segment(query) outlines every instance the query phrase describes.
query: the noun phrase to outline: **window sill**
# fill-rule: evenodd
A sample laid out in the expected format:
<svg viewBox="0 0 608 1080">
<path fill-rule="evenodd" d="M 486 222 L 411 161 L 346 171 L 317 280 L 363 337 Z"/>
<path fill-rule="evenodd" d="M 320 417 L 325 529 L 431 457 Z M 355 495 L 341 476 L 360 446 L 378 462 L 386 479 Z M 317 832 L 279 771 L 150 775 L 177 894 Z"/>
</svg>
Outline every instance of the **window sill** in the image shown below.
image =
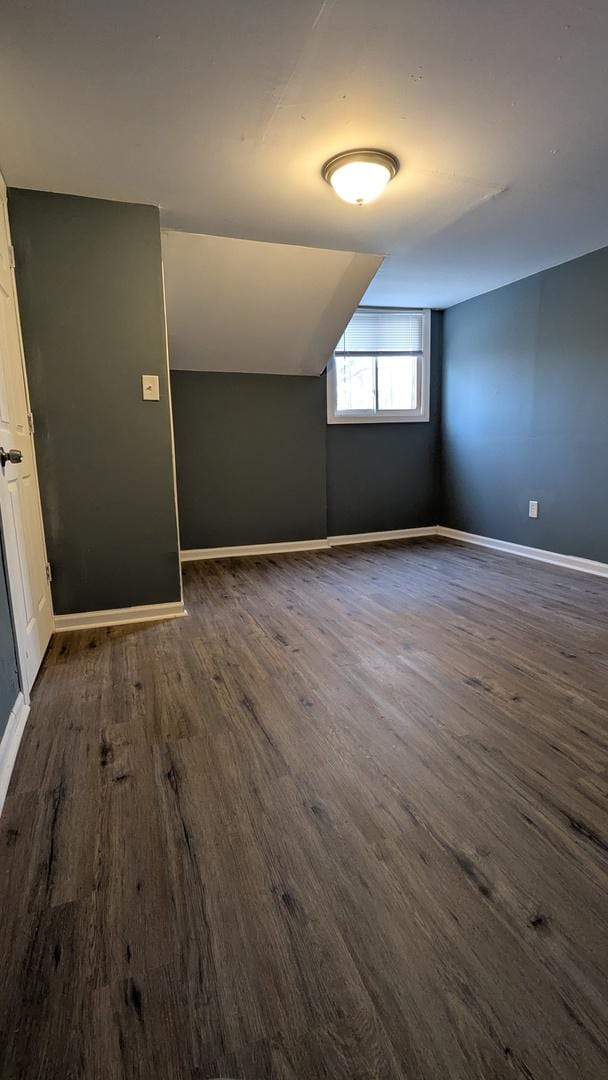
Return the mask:
<svg viewBox="0 0 608 1080">
<path fill-rule="evenodd" d="M 360 424 L 376 424 L 399 423 L 403 424 L 414 423 L 428 423 L 430 419 L 429 414 L 405 415 L 372 415 L 374 416 L 359 414 L 361 415 L 337 416 L 328 416 L 327 421 L 327 425 Z"/>
</svg>

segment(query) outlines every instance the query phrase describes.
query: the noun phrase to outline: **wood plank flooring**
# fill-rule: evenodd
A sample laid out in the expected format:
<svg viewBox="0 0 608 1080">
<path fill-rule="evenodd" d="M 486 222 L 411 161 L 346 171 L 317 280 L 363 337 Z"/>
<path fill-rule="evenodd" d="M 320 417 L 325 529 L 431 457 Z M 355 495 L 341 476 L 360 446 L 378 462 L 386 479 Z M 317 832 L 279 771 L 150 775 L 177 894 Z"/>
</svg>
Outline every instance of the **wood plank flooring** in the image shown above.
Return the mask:
<svg viewBox="0 0 608 1080">
<path fill-rule="evenodd" d="M 220 1076 L 254 1080 L 397 1080 L 599 1080 L 608 1076 L 608 581 L 447 542 L 426 540 L 286 556 L 186 564 L 187 618 L 170 622 L 57 635 L 44 665 L 0 826 L 0 1077 L 4 1080 L 202 1080 Z"/>
</svg>

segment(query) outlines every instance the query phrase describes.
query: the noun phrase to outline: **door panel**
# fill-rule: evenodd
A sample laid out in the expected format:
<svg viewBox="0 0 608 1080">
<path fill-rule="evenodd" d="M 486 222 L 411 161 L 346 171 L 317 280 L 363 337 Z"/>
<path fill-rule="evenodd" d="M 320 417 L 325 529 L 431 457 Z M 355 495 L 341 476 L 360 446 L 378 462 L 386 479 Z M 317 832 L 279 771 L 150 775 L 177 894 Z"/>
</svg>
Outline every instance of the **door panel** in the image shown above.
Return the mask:
<svg viewBox="0 0 608 1080">
<path fill-rule="evenodd" d="M 53 620 L 50 590 L 46 572 L 46 557 L 33 443 L 28 421 L 28 403 L 13 275 L 9 257 L 10 238 L 4 184 L 0 180 L 0 445 L 6 450 L 13 449 L 21 452 L 22 460 L 17 464 L 8 461 L 0 471 L 0 511 L 4 536 L 6 565 L 9 583 L 22 680 L 26 694 L 30 690 L 43 657 L 53 628 Z"/>
</svg>

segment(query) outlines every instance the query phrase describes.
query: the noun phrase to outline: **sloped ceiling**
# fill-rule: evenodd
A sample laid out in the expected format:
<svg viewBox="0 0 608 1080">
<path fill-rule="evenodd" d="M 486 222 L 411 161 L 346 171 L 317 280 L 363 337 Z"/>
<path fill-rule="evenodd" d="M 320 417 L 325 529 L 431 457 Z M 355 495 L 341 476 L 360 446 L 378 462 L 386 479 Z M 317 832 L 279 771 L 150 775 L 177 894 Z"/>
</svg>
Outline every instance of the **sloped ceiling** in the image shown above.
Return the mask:
<svg viewBox="0 0 608 1080">
<path fill-rule="evenodd" d="M 171 366 L 178 369 L 308 375 L 321 374 L 347 322 L 382 261 L 380 256 L 168 231 L 162 234 Z"/>
<path fill-rule="evenodd" d="M 607 0 L 301 0 L 53 0 L 9 0 L 3 5 L 0 39 L 0 163 L 9 184 L 161 205 L 164 226 L 195 232 L 351 251 L 377 251 L 387 256 L 366 298 L 371 302 L 441 307 L 608 243 L 606 104 Z M 384 147 L 399 156 L 403 168 L 382 199 L 362 209 L 341 203 L 319 176 L 323 161 L 340 150 L 367 145 Z"/>
</svg>

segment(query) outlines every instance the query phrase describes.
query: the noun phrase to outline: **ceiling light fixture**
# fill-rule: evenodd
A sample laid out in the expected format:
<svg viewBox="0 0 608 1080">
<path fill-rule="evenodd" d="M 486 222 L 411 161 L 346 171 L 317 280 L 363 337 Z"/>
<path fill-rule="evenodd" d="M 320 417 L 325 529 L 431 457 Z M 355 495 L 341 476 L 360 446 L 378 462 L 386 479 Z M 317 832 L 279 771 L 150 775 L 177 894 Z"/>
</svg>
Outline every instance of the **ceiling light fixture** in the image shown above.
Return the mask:
<svg viewBox="0 0 608 1080">
<path fill-rule="evenodd" d="M 388 183 L 399 171 L 399 160 L 389 152 L 373 149 L 362 149 L 341 153 L 328 160 L 322 167 L 322 176 L 343 200 L 353 204 L 362 205 L 372 201 L 382 192 Z"/>
</svg>

